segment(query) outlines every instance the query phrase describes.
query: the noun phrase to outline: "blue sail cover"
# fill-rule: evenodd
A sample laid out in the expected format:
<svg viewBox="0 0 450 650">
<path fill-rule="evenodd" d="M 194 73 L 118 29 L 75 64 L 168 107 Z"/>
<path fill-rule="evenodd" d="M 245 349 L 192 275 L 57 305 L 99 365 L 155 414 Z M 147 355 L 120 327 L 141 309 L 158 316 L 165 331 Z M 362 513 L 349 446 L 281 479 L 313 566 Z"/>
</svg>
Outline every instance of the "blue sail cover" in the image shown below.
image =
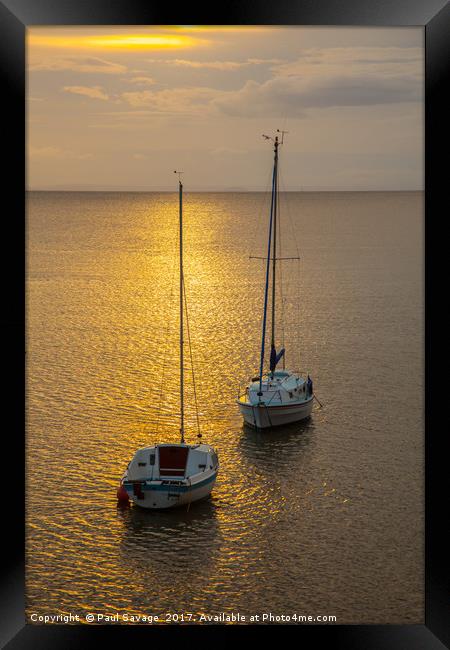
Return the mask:
<svg viewBox="0 0 450 650">
<path fill-rule="evenodd" d="M 272 346 L 271 350 L 270 359 L 270 372 L 274 372 L 278 363 L 283 356 L 285 352 L 285 348 L 282 348 L 278 354 L 277 354 L 275 346 Z"/>
</svg>

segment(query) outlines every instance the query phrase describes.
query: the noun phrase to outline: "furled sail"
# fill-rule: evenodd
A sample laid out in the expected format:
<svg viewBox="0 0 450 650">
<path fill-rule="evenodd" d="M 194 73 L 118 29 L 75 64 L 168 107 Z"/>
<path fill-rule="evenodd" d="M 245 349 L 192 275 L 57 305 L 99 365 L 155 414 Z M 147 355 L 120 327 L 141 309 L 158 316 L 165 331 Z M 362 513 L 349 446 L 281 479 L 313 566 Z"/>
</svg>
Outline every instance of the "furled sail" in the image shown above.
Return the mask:
<svg viewBox="0 0 450 650">
<path fill-rule="evenodd" d="M 274 372 L 278 363 L 283 356 L 285 352 L 285 348 L 283 348 L 277 353 L 274 345 L 273 344 L 271 348 L 270 361 L 270 372 Z"/>
</svg>

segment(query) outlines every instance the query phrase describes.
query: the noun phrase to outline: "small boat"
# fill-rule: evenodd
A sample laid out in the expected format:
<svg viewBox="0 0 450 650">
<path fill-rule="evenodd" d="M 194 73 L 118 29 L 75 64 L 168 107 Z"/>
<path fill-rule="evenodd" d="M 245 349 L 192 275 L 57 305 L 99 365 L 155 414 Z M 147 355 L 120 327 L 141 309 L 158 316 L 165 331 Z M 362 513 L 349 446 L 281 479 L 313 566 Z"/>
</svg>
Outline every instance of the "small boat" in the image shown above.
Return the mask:
<svg viewBox="0 0 450 650">
<path fill-rule="evenodd" d="M 121 479 L 117 494 L 119 502 L 126 502 L 130 500 L 137 505 L 149 509 L 165 509 L 183 505 L 187 505 L 209 496 L 215 483 L 219 468 L 218 454 L 209 444 L 186 444 L 185 439 L 184 414 L 184 338 L 183 312 L 186 307 L 183 267 L 183 186 L 181 182 L 180 172 L 174 172 L 179 174 L 179 234 L 180 266 L 180 427 L 181 440 L 179 444 L 167 443 L 154 445 L 137 450 Z M 199 431 L 198 437 L 202 438 Z"/>
<path fill-rule="evenodd" d="M 281 143 L 278 137 L 262 136 L 274 143 L 274 156 L 267 256 L 266 263 L 263 320 L 259 376 L 253 377 L 243 393 L 238 394 L 237 403 L 246 424 L 259 429 L 270 428 L 303 420 L 311 415 L 314 397 L 312 380 L 308 374 L 306 379 L 296 372 L 284 369 L 285 353 L 284 347 L 277 353 L 275 342 L 276 308 L 276 262 L 287 259 L 299 259 L 277 257 L 276 239 L 277 233 L 278 185 L 278 164 L 279 148 L 283 143 L 285 131 L 277 131 L 281 133 Z M 266 327 L 267 320 L 270 268 L 272 268 L 272 281 L 271 348 L 268 372 L 264 372 Z M 283 370 L 275 369 L 282 358 L 283 360 Z"/>
</svg>

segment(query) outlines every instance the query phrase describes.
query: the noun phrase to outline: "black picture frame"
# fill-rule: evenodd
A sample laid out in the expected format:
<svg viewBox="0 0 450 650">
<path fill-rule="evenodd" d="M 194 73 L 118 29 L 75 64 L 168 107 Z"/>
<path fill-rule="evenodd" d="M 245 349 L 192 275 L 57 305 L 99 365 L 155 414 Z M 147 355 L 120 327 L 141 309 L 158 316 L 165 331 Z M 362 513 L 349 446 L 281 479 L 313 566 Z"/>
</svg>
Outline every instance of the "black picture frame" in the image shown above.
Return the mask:
<svg viewBox="0 0 450 650">
<path fill-rule="evenodd" d="M 425 116 L 425 314 L 425 371 L 426 393 L 425 431 L 426 514 L 425 557 L 425 625 L 374 625 L 370 626 L 312 625 L 295 626 L 295 643 L 320 644 L 345 648 L 431 650 L 450 646 L 449 550 L 448 512 L 444 500 L 448 492 L 446 442 L 448 426 L 440 425 L 440 412 L 445 409 L 442 382 L 433 380 L 441 363 L 438 333 L 441 317 L 438 304 L 447 302 L 437 286 L 441 278 L 445 278 L 443 221 L 448 181 L 448 133 L 446 129 L 448 106 L 445 101 L 450 55 L 450 8 L 446 0 L 302 0 L 246 0 L 209 5 L 142 2 L 131 0 L 0 0 L 0 66 L 3 116 L 2 147 L 4 166 L 2 189 L 3 217 L 1 227 L 3 241 L 1 286 L 3 312 L 1 319 L 3 349 L 4 415 L 8 415 L 3 434 L 4 476 L 2 490 L 3 548 L 1 590 L 1 625 L 0 644 L 14 650 L 21 648 L 77 648 L 104 643 L 104 634 L 114 635 L 116 643 L 132 635 L 157 644 L 164 641 L 168 628 L 136 626 L 47 626 L 25 625 L 24 608 L 25 431 L 24 409 L 25 379 L 24 365 L 25 295 L 25 30 L 33 25 L 239 24 L 391 26 L 423 26 L 425 30 L 426 103 Z M 205 626 L 189 626 L 189 633 L 205 637 Z M 234 636 L 244 628 L 240 626 L 229 626 L 220 630 Z M 171 626 L 170 632 L 178 635 L 180 644 L 186 642 L 179 626 Z M 269 633 L 284 634 L 286 626 L 272 626 Z M 45 499 L 45 480 L 43 476 L 42 491 Z"/>
</svg>

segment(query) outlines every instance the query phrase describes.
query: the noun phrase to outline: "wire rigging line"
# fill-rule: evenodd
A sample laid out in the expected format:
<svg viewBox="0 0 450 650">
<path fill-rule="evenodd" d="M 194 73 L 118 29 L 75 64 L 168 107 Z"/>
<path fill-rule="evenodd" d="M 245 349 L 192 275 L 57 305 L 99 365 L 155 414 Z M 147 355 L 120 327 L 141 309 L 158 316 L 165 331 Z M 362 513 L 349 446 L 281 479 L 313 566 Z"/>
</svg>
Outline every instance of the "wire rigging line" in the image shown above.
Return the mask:
<svg viewBox="0 0 450 650">
<path fill-rule="evenodd" d="M 297 255 L 297 257 L 300 257 L 299 249 L 297 240 L 296 236 L 296 232 L 294 227 L 289 201 L 286 201 L 287 212 L 290 223 L 290 224 L 292 231 L 292 235 Z M 288 192 L 287 191 L 285 187 L 283 179 L 282 179 L 280 175 L 280 183 L 283 194 L 284 193 Z"/>
<path fill-rule="evenodd" d="M 170 315 L 167 320 L 165 334 L 165 344 L 163 356 L 162 373 L 160 385 L 159 396 L 157 411 L 157 415 L 155 427 L 155 433 L 158 433 L 159 429 L 160 419 L 162 407 L 162 401 L 165 372 L 167 352 L 169 347 L 169 330 L 172 324 L 173 315 Z M 170 285 L 170 293 L 168 305 L 169 309 L 168 310 L 169 314 L 173 314 L 170 308 L 172 304 L 175 283 L 174 282 L 175 271 L 176 267 L 173 264 Z"/>
<path fill-rule="evenodd" d="M 186 317 L 186 326 L 188 338 L 188 344 L 190 357 L 193 386 L 194 400 L 196 415 L 198 433 L 199 437 L 201 435 L 197 396 L 195 377 L 192 350 L 190 334 L 189 317 L 187 304 L 186 289 L 185 285 L 184 274 L 183 273 L 182 280 L 183 290 L 185 311 Z"/>
<path fill-rule="evenodd" d="M 263 210 L 265 211 L 270 209 L 269 200 L 271 193 L 269 190 L 269 185 L 271 185 L 272 179 L 272 171 L 270 168 L 267 174 L 264 189 L 259 200 L 259 208 L 253 232 L 253 236 L 248 243 L 247 252 L 247 265 L 246 278 L 254 278 L 255 276 L 252 270 L 253 265 L 252 262 L 260 236 Z M 254 374 L 257 372 L 255 368 Z"/>
<path fill-rule="evenodd" d="M 296 365 L 300 368 L 300 261 L 298 261 L 297 268 L 296 297 L 296 315 L 297 325 L 295 329 L 296 346 L 296 350 L 298 357 Z M 298 244 L 290 207 L 289 199 L 284 203 L 286 203 L 288 217 L 290 224 L 293 239 L 298 260 L 300 258 L 299 246 Z M 282 178 L 280 178 L 280 183 L 284 194 L 287 192 Z"/>
<path fill-rule="evenodd" d="M 271 182 L 272 172 L 273 171 L 269 170 L 266 181 L 264 191 L 263 191 L 259 207 L 258 216 L 256 221 L 256 225 L 253 238 L 248 247 L 248 258 L 250 258 L 251 254 L 255 252 L 257 240 L 259 234 L 259 230 L 258 226 L 261 221 L 261 216 L 264 208 L 266 208 L 266 200 L 269 195 L 269 185 Z"/>
<path fill-rule="evenodd" d="M 284 349 L 285 345 L 285 298 L 283 294 L 283 264 L 279 264 L 279 290 L 281 305 L 281 331 L 282 337 L 281 344 Z M 282 244 L 281 241 L 281 215 L 280 204 L 278 207 L 278 241 L 279 257 L 281 257 Z M 285 353 L 283 356 L 283 369 L 285 369 Z M 279 200 L 279 205 L 281 202 Z"/>
</svg>

